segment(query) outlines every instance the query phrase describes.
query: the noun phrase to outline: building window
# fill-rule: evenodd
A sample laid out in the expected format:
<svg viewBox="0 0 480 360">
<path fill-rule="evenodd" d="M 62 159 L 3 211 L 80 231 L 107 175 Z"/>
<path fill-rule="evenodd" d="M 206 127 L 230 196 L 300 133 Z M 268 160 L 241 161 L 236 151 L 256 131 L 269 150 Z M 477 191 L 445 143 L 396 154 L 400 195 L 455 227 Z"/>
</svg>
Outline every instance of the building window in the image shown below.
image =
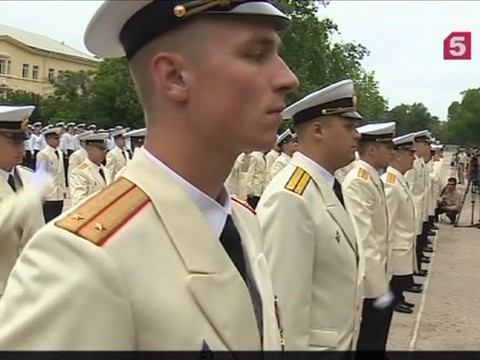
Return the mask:
<svg viewBox="0 0 480 360">
<path fill-rule="evenodd" d="M 0 59 L 0 74 L 7 74 L 7 60 L 3 59 Z"/>
<path fill-rule="evenodd" d="M 7 97 L 8 91 L 6 90 L 0 90 L 0 99 L 5 99 L 3 100 L 7 99 Z"/>
<path fill-rule="evenodd" d="M 38 80 L 39 70 L 39 66 L 35 65 L 33 65 L 32 72 L 32 78 L 36 80 Z"/>
<path fill-rule="evenodd" d="M 60 80 L 61 81 L 63 79 L 64 71 L 60 70 L 59 69 L 57 77 L 59 81 Z"/>
<path fill-rule="evenodd" d="M 51 67 L 48 71 L 48 79 L 49 81 L 53 81 L 54 79 L 54 71 L 55 73 L 54 69 L 51 69 Z"/>
<path fill-rule="evenodd" d="M 22 73 L 22 77 L 24 78 L 28 78 L 29 74 L 29 65 L 27 64 L 23 64 Z"/>
<path fill-rule="evenodd" d="M 6 72 L 7 71 L 6 73 L 9 75 L 10 75 L 11 67 L 11 62 L 12 61 L 8 60 L 7 64 L 7 68 Z"/>
</svg>

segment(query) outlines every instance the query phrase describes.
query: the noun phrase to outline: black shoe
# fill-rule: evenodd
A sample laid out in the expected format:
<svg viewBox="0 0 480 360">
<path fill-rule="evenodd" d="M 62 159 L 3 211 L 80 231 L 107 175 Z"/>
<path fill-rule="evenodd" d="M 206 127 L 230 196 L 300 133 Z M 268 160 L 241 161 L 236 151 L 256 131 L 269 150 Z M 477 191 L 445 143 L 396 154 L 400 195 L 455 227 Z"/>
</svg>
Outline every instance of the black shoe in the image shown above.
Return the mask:
<svg viewBox="0 0 480 360">
<path fill-rule="evenodd" d="M 417 293 L 422 293 L 424 288 L 420 287 L 414 285 L 405 290 L 406 292 Z"/>
<path fill-rule="evenodd" d="M 429 264 L 430 262 L 430 258 L 426 257 L 424 257 L 421 259 L 422 263 L 424 263 Z"/>
<path fill-rule="evenodd" d="M 430 230 L 428 233 L 428 236 L 435 236 L 436 234 L 436 233 Z"/>
<path fill-rule="evenodd" d="M 433 253 L 434 251 L 432 247 L 426 247 L 421 250 L 424 252 L 429 253 Z"/>
<path fill-rule="evenodd" d="M 426 270 L 419 270 L 418 272 L 414 273 L 415 276 L 426 277 L 428 275 L 428 271 Z"/>
<path fill-rule="evenodd" d="M 409 307 L 404 304 L 397 304 L 393 310 L 400 313 L 409 314 L 413 313 L 413 309 Z"/>
<path fill-rule="evenodd" d="M 434 230 L 439 230 L 439 227 L 435 225 L 432 225 L 431 229 Z"/>
<path fill-rule="evenodd" d="M 403 302 L 403 306 L 404 305 L 410 308 L 414 308 L 415 306 L 415 304 L 408 302 L 404 300 Z"/>
</svg>

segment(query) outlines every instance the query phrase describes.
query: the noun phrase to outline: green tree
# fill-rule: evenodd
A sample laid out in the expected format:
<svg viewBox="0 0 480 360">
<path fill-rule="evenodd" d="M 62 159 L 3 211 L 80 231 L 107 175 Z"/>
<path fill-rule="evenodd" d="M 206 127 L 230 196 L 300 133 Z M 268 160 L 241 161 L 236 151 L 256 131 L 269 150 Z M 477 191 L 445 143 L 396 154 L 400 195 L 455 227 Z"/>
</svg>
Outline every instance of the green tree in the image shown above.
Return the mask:
<svg viewBox="0 0 480 360">
<path fill-rule="evenodd" d="M 469 146 L 478 146 L 480 143 L 480 88 L 475 89 L 469 89 L 462 92 L 462 98 L 461 102 L 454 101 L 449 107 L 448 112 L 448 123 L 442 127 L 442 140 Z"/>
<path fill-rule="evenodd" d="M 51 123 L 61 120 L 70 120 L 91 122 L 91 109 L 89 105 L 89 100 L 92 94 L 92 81 L 94 77 L 94 72 L 90 71 L 81 71 L 77 72 L 71 71 L 66 71 L 53 82 L 55 89 L 53 94 L 45 98 L 41 101 L 42 109 L 42 114 L 47 121 Z"/>
<path fill-rule="evenodd" d="M 91 101 L 93 121 L 101 126 L 109 127 L 118 124 L 125 126 L 134 126 L 139 127 L 144 125 L 142 108 L 139 102 L 132 79 L 130 75 L 127 62 L 125 58 L 119 58 L 115 59 L 106 59 L 101 63 L 97 73 L 93 80 L 92 87 L 93 91 Z"/>
<path fill-rule="evenodd" d="M 436 117 L 431 115 L 426 106 L 421 103 L 415 103 L 411 105 L 403 104 L 396 106 L 389 111 L 387 117 L 392 120 L 396 121 L 396 133 L 400 135 L 408 133 L 427 129 L 431 132 L 433 136 L 438 137 L 439 133 L 439 119 Z"/>
</svg>

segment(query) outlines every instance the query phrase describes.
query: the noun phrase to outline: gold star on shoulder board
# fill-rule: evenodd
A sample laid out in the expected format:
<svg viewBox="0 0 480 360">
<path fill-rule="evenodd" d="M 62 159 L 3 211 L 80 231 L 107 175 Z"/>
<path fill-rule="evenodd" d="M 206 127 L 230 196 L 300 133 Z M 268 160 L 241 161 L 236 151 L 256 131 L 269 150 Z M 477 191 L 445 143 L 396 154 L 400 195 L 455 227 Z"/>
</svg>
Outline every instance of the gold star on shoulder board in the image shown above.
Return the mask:
<svg viewBox="0 0 480 360">
<path fill-rule="evenodd" d="M 100 223 L 95 223 L 95 229 L 101 232 L 106 230 L 106 228 Z"/>
<path fill-rule="evenodd" d="M 79 221 L 79 220 L 83 220 L 84 218 L 84 217 L 77 213 L 75 213 L 72 215 L 72 219 Z"/>
</svg>

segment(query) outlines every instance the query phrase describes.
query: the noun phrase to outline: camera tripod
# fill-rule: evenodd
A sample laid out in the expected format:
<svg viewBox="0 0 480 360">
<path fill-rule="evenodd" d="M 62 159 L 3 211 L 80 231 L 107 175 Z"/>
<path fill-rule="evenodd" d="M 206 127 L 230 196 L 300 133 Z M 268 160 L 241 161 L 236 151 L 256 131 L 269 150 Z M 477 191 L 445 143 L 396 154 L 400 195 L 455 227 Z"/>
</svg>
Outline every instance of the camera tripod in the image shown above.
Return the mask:
<svg viewBox="0 0 480 360">
<path fill-rule="evenodd" d="M 454 227 L 476 227 L 480 229 L 480 220 L 475 223 L 474 222 L 475 201 L 477 194 L 480 198 L 479 186 L 477 177 L 476 179 L 471 177 L 468 181 L 461 203 L 460 210 L 458 214 L 455 222 Z M 458 225 L 458 223 L 462 213 L 465 201 L 469 192 L 470 192 L 471 196 L 471 220 L 470 225 Z M 480 218 L 480 206 L 479 208 L 479 220 Z"/>
</svg>

